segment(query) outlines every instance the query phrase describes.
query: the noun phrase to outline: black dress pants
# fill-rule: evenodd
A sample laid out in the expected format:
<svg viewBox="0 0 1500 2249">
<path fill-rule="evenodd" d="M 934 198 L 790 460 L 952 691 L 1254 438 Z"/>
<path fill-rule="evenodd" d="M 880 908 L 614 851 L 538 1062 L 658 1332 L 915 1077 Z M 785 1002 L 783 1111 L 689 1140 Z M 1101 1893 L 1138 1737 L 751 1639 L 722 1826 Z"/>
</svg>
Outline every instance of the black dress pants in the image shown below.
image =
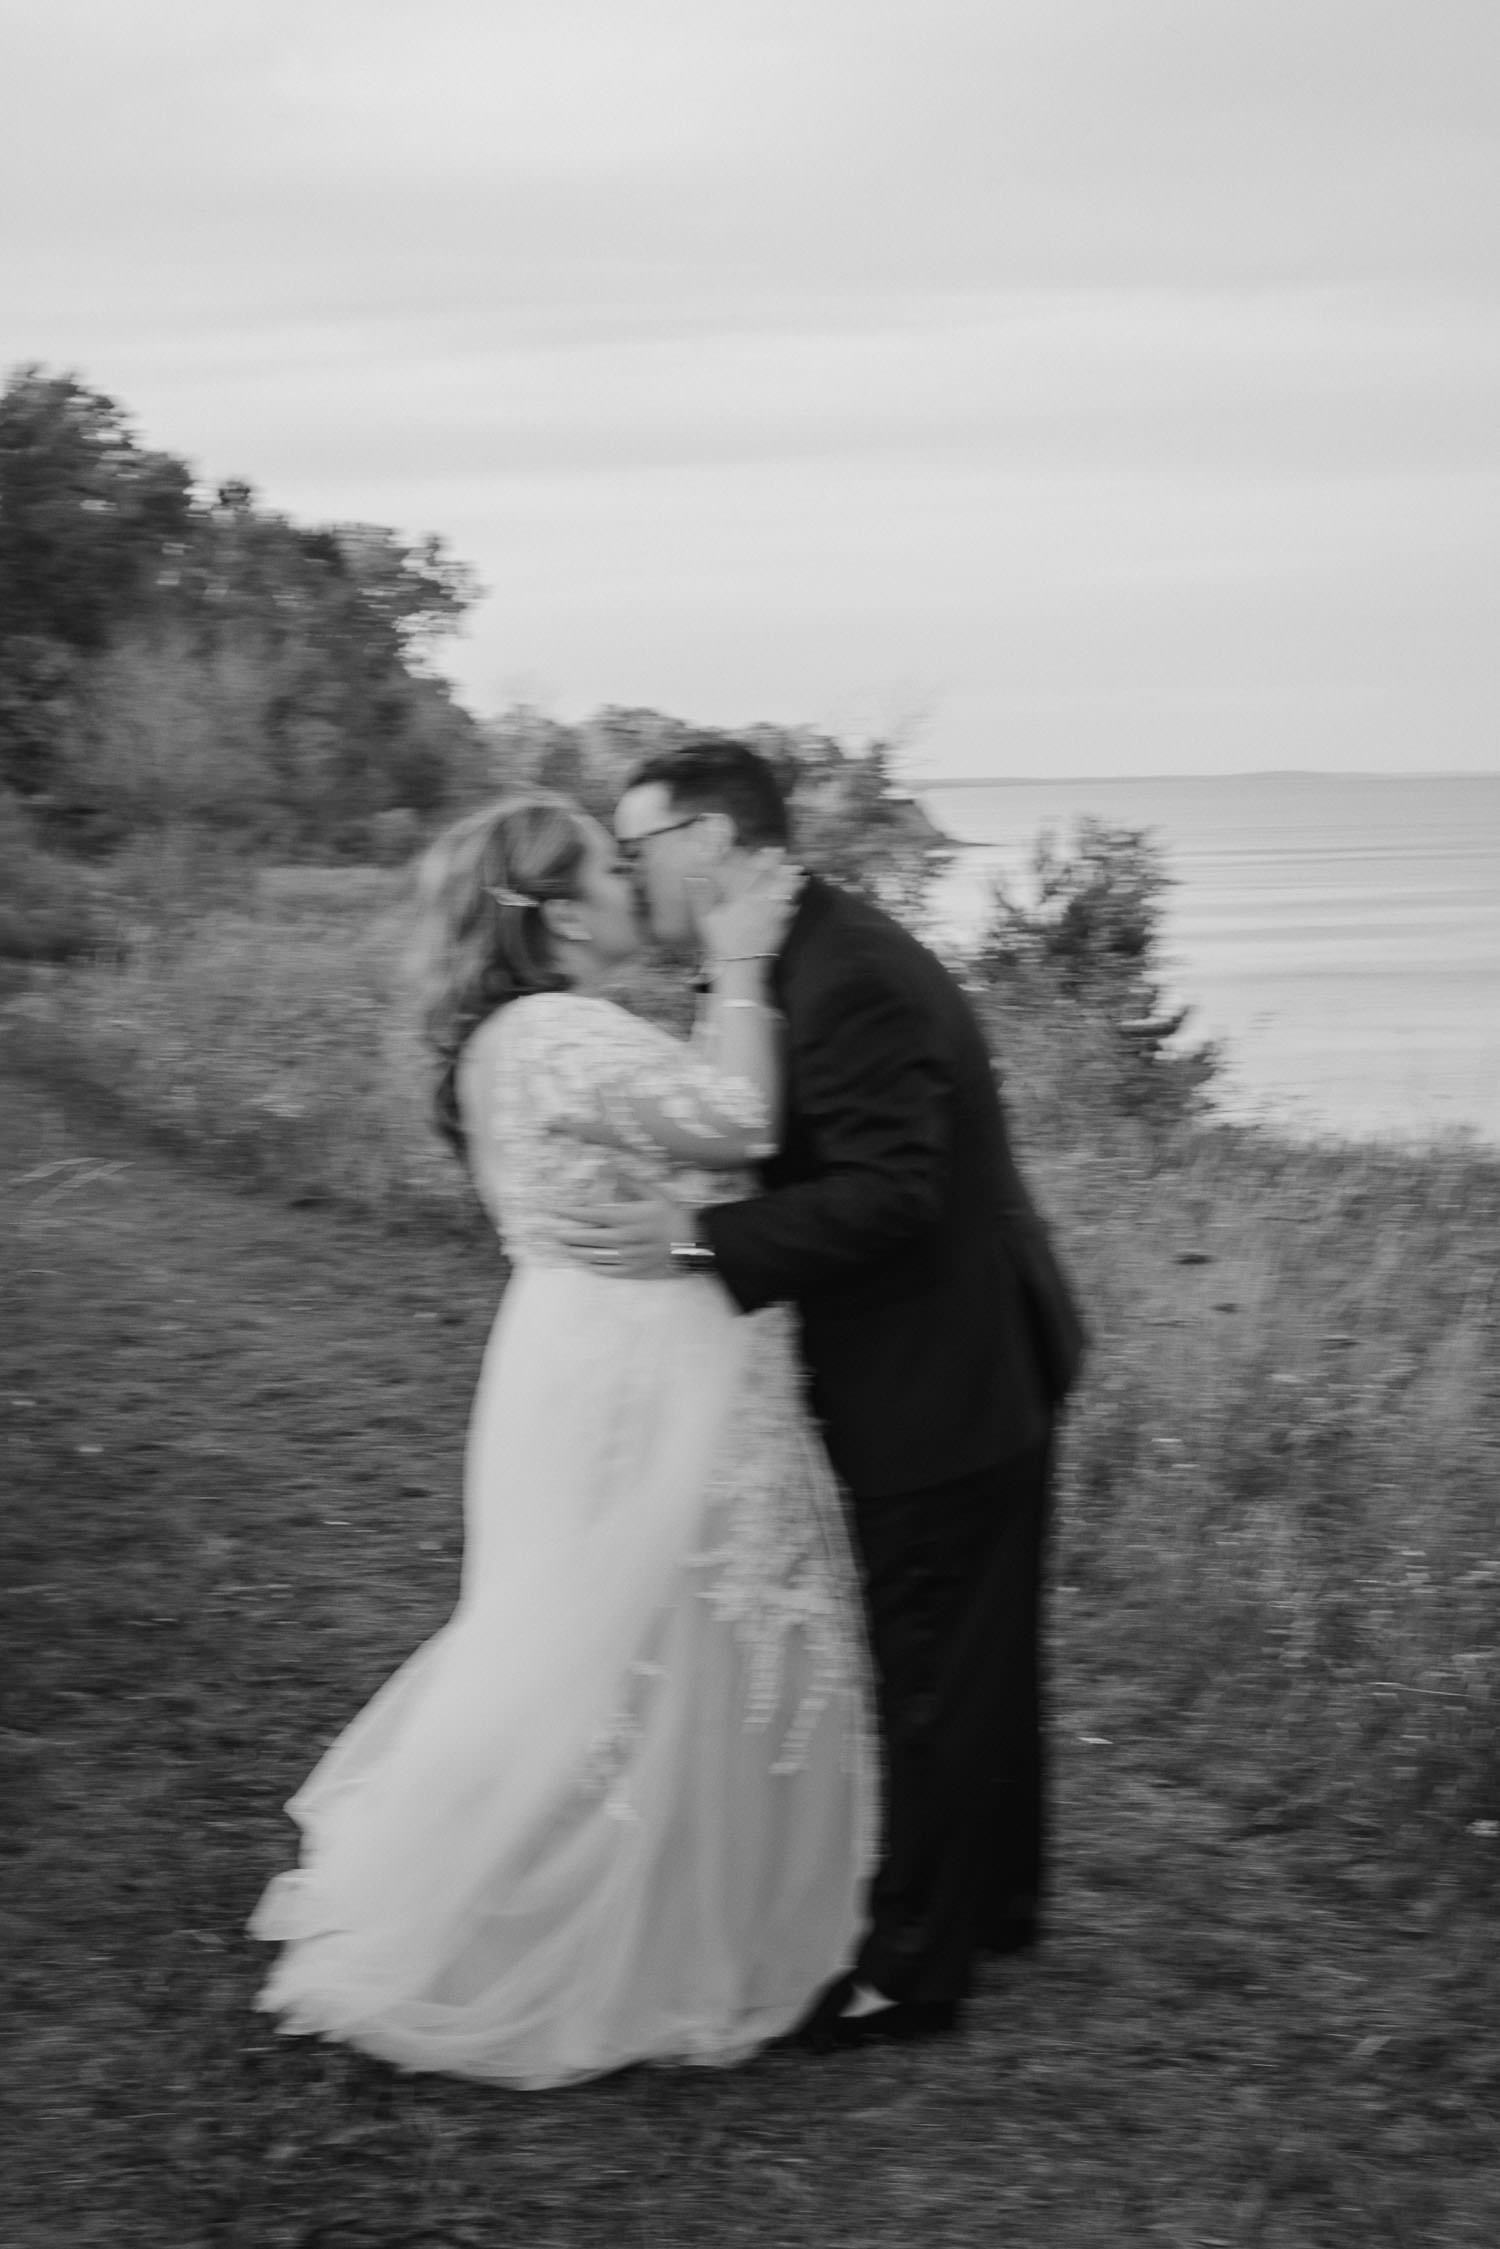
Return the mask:
<svg viewBox="0 0 1500 2249">
<path fill-rule="evenodd" d="M 960 2000 L 969 1990 L 974 1954 L 1014 1921 L 1035 1916 L 1041 1890 L 1043 1803 L 1039 1613 L 1050 1460 L 1046 1445 L 962 1479 L 918 1493 L 858 1502 L 853 1516 L 862 1563 L 885 1761 L 883 1852 L 870 1892 L 870 1928 L 857 1962 L 857 1974 L 896 2000 Z"/>
</svg>

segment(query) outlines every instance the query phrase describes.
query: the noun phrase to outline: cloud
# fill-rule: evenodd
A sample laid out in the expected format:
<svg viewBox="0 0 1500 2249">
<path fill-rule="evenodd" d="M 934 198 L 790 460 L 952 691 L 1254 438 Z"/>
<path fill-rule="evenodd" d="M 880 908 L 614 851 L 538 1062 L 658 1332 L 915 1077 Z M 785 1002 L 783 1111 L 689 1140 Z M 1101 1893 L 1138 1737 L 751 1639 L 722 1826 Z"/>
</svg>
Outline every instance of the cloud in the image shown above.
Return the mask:
<svg viewBox="0 0 1500 2249">
<path fill-rule="evenodd" d="M 784 120 L 795 79 L 784 66 L 788 54 L 760 15 L 731 8 L 711 12 L 647 0 L 623 8 L 610 0 L 509 0 L 501 8 L 451 4 L 384 7 L 359 0 L 292 19 L 272 74 L 285 146 L 300 163 L 332 175 L 348 168 L 376 177 L 382 188 L 413 177 L 429 182 L 559 178 L 618 188 L 622 176 L 710 174 L 730 155 L 754 151 Z"/>
<path fill-rule="evenodd" d="M 654 699 L 720 715 L 818 715 L 888 691 L 931 701 L 955 761 L 984 761 L 1018 712 L 1046 716 L 1049 756 L 1229 756 L 1267 706 L 1304 754 L 1406 758 L 1425 699 L 1473 759 L 1494 755 L 1487 605 L 1495 588 L 1500 144 L 1492 119 L 1500 17 L 1491 0 L 1130 0 L 338 0 L 265 0 L 234 10 L 163 0 L 0 0 L 7 68 L 0 74 L 0 350 L 76 367 L 213 478 L 246 473 L 287 509 L 443 530 L 496 589 L 458 661 L 485 700 L 515 673 L 546 674 L 565 698 Z"/>
<path fill-rule="evenodd" d="M 260 301 L 297 300 L 315 275 L 327 301 L 369 303 L 372 291 L 456 312 L 480 289 L 520 309 L 593 305 L 602 321 L 646 303 L 668 313 L 707 294 L 821 299 L 1030 287 L 1215 285 L 1493 274 L 1500 163 L 1490 119 L 1500 20 L 1488 0 L 1450 0 L 1430 11 L 1392 0 L 1022 0 L 555 0 L 262 0 L 251 10 L 204 10 L 157 0 L 10 0 L 10 66 L 0 100 L 7 180 L 33 230 L 82 257 L 128 238 L 147 267 L 175 250 L 208 263 L 217 231 Z"/>
</svg>

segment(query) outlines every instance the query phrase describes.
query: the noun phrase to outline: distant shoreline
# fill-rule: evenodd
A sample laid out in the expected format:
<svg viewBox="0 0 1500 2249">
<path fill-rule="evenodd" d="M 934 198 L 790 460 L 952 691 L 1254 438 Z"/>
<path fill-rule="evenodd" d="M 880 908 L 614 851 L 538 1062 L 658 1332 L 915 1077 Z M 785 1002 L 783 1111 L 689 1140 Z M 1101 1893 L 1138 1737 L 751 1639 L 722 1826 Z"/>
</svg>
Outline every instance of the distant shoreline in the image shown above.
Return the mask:
<svg viewBox="0 0 1500 2249">
<path fill-rule="evenodd" d="M 1249 769 L 1213 774 L 1133 773 L 1126 774 L 966 776 L 904 781 L 903 786 L 914 795 L 935 790 L 1065 787 L 1098 785 L 1119 786 L 1143 785 L 1210 786 L 1249 781 L 1398 783 L 1476 780 L 1500 783 L 1500 770 L 1458 769 L 1391 772 L 1296 768 L 1292 769 Z"/>
<path fill-rule="evenodd" d="M 1296 1108 L 1299 1129 L 1407 1138 L 1459 1123 L 1500 1145 L 1500 1037 L 1493 993 L 1500 990 L 1500 775 L 1338 774 L 1269 769 L 1235 775 L 1077 777 L 1040 782 L 960 777 L 919 786 L 919 806 L 947 839 L 943 873 L 933 893 L 934 925 L 959 944 L 984 927 L 991 873 L 1029 896 L 1039 839 L 1066 837 L 1091 817 L 1107 830 L 1149 834 L 1161 852 L 1165 879 L 1162 966 L 1182 1000 L 1193 1006 L 1198 1034 L 1221 1041 L 1232 1058 L 1237 1085 L 1254 1107 Z"/>
</svg>

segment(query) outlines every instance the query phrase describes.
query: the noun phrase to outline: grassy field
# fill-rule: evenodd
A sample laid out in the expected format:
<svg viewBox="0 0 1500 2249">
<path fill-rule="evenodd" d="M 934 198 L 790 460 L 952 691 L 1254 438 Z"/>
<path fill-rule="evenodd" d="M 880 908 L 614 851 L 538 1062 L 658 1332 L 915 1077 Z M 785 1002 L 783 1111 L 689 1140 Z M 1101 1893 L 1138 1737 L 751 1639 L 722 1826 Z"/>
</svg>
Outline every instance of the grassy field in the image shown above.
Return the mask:
<svg viewBox="0 0 1500 2249">
<path fill-rule="evenodd" d="M 988 1972 L 964 2042 L 902 2056 L 770 2057 L 730 2074 L 636 2072 L 561 2096 L 505 2096 L 279 2040 L 250 2006 L 263 1963 L 242 1924 L 292 1839 L 279 1807 L 334 1730 L 446 1612 L 455 1588 L 463 1421 L 502 1271 L 457 1179 L 427 1147 L 384 1025 L 388 958 L 374 926 L 315 896 L 220 915 L 191 942 L 30 983 L 0 1029 L 0 1426 L 4 1432 L 6 1915 L 3 2092 L 17 2122 L 0 2185 L 0 2237 L 25 2249 L 365 2249 L 365 2245 L 1027 2244 L 1484 2245 L 1500 2240 L 1500 1765 L 1497 1761 L 1500 1167 L 1470 1152 L 1309 1151 L 1211 1128 L 1166 1143 L 1100 1129 L 1050 1136 L 1032 1166 L 1091 1306 L 1099 1343 L 1065 1445 L 1052 1605 L 1058 1868 L 1050 1941 L 1034 1959 Z M 1024 1123 L 1056 1100 L 1024 1055 L 1012 1085 Z"/>
</svg>

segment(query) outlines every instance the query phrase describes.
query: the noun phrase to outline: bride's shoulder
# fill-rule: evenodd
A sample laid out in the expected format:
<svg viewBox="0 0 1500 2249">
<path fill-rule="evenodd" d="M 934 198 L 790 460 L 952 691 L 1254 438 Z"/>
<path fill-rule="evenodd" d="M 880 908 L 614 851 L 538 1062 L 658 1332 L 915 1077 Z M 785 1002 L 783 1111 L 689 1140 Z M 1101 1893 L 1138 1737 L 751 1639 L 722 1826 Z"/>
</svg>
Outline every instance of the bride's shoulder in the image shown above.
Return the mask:
<svg viewBox="0 0 1500 2249">
<path fill-rule="evenodd" d="M 531 993 L 506 1004 L 474 1035 L 505 1046 L 534 1045 L 549 1049 L 576 1045 L 645 1046 L 655 1042 L 655 1029 L 643 1018 L 615 1002 L 596 995 L 567 991 Z"/>
<path fill-rule="evenodd" d="M 476 1098 L 525 1084 L 534 1091 L 574 1072 L 588 1054 L 597 1054 L 604 1037 L 596 1011 L 599 1004 L 585 995 L 559 991 L 530 993 L 502 1004 L 480 1023 L 467 1040 L 459 1064 L 459 1085 Z"/>
<path fill-rule="evenodd" d="M 493 1035 L 528 1031 L 563 1023 L 587 1021 L 589 1010 L 598 1004 L 587 995 L 565 989 L 532 992 L 504 1001 L 486 1020 L 480 1029 Z"/>
<path fill-rule="evenodd" d="M 601 996 L 569 989 L 527 994 L 508 1003 L 501 1013 L 527 1023 L 566 1022 L 580 1026 L 584 1024 L 633 1023 L 642 1020 L 620 1004 Z"/>
</svg>

